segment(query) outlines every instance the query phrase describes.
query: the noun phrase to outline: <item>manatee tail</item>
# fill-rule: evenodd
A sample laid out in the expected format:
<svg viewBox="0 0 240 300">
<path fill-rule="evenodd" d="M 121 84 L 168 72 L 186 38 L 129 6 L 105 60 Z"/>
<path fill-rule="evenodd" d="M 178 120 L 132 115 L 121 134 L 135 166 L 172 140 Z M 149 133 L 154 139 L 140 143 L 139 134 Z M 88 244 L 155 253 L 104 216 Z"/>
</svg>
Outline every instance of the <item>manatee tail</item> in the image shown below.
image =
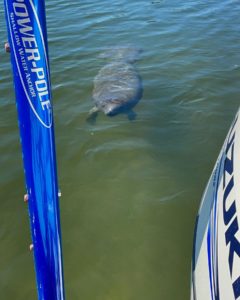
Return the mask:
<svg viewBox="0 0 240 300">
<path fill-rule="evenodd" d="M 142 49 L 134 45 L 130 44 L 125 44 L 127 45 L 120 45 L 107 49 L 102 53 L 98 56 L 101 58 L 108 58 L 112 60 L 120 61 L 124 61 L 128 63 L 134 63 L 138 60 L 139 60 L 140 53 L 142 52 Z"/>
</svg>

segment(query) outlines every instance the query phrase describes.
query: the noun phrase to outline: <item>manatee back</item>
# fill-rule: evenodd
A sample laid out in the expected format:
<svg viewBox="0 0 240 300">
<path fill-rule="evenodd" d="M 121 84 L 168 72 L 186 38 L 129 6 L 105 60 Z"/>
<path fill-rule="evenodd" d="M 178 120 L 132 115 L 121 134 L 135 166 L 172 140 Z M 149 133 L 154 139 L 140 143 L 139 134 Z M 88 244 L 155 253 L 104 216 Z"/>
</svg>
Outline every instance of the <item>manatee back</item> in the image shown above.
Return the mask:
<svg viewBox="0 0 240 300">
<path fill-rule="evenodd" d="M 109 102 L 117 101 L 123 106 L 133 106 L 140 99 L 142 90 L 141 79 L 133 65 L 127 63 L 119 62 L 113 62 L 106 65 L 101 69 L 97 75 L 94 80 L 94 84 L 93 97 L 95 105 L 100 109 Z"/>
</svg>

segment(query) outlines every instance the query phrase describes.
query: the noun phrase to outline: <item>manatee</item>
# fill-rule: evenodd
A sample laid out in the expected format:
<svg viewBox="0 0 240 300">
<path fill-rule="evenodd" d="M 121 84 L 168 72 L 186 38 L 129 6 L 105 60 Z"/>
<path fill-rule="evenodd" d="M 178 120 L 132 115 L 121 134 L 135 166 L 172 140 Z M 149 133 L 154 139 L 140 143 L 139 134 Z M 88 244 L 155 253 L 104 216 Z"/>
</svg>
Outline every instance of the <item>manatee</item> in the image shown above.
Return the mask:
<svg viewBox="0 0 240 300">
<path fill-rule="evenodd" d="M 126 62 L 133 63 L 137 61 L 142 51 L 143 50 L 139 48 L 132 45 L 126 45 L 124 46 L 120 46 L 112 47 L 109 49 L 108 49 L 99 55 L 100 58 L 107 58 L 113 60 L 122 60 Z"/>
<path fill-rule="evenodd" d="M 89 117 L 95 117 L 100 110 L 107 116 L 114 116 L 120 113 L 127 113 L 129 118 L 133 118 L 134 114 L 131 109 L 138 103 L 142 96 L 142 83 L 141 78 L 133 64 L 138 59 L 138 55 L 140 51 L 135 48 L 123 47 L 108 50 L 100 57 L 107 58 L 108 60 L 107 64 L 102 67 L 94 79 L 94 87 L 92 97 L 93 97 L 94 107 L 90 110 Z"/>
</svg>

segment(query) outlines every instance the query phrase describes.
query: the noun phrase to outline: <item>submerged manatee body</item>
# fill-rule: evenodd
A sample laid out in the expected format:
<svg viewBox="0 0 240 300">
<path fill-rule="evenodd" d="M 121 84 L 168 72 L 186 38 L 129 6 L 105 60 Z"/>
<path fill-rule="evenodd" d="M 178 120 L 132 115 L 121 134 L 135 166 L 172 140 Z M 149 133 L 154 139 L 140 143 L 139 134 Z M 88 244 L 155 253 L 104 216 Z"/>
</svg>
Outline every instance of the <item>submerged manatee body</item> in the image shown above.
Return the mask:
<svg viewBox="0 0 240 300">
<path fill-rule="evenodd" d="M 113 116 L 119 113 L 130 112 L 140 99 L 142 95 L 142 86 L 141 79 L 136 70 L 133 64 L 136 61 L 139 51 L 138 49 L 122 47 L 124 48 L 114 49 L 105 53 L 102 57 L 110 58 L 109 62 L 102 68 L 94 79 L 93 99 L 95 105 L 92 112 L 102 111 L 109 116 Z"/>
</svg>

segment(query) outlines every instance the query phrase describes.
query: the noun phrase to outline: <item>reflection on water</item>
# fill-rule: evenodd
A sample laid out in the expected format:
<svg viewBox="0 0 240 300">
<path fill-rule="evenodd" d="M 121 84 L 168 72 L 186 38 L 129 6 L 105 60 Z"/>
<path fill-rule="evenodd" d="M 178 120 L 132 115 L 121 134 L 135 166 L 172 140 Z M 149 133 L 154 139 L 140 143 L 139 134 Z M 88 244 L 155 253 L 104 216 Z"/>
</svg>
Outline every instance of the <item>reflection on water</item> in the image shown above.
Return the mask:
<svg viewBox="0 0 240 300">
<path fill-rule="evenodd" d="M 124 1 L 52 1 L 47 1 L 47 13 L 58 161 L 59 179 L 62 193 L 61 208 L 66 294 L 68 299 L 104 300 L 189 299 L 190 272 L 193 226 L 200 199 L 221 145 L 239 104 L 240 53 L 239 22 L 240 5 L 234 0 L 219 2 L 215 0 L 206 2 L 198 1 Z M 1 174 L 0 179 L 1 200 L 0 205 L 0 287 L 2 299 L 36 299 L 35 280 L 31 254 L 27 251 L 30 238 L 27 209 L 23 203 L 24 186 L 21 157 L 9 59 L 2 48 L 1 52 L 0 151 Z M 137 118 L 131 123 L 124 114 L 112 118 L 100 113 L 95 124 L 85 122 L 92 105 L 93 79 L 106 62 L 100 55 L 107 48 L 130 43 L 144 49 L 136 67 L 142 78 L 144 89 L 143 97 L 135 108 Z M 0 31 L 2 41 L 6 40 L 3 10 L 1 6 Z"/>
</svg>

